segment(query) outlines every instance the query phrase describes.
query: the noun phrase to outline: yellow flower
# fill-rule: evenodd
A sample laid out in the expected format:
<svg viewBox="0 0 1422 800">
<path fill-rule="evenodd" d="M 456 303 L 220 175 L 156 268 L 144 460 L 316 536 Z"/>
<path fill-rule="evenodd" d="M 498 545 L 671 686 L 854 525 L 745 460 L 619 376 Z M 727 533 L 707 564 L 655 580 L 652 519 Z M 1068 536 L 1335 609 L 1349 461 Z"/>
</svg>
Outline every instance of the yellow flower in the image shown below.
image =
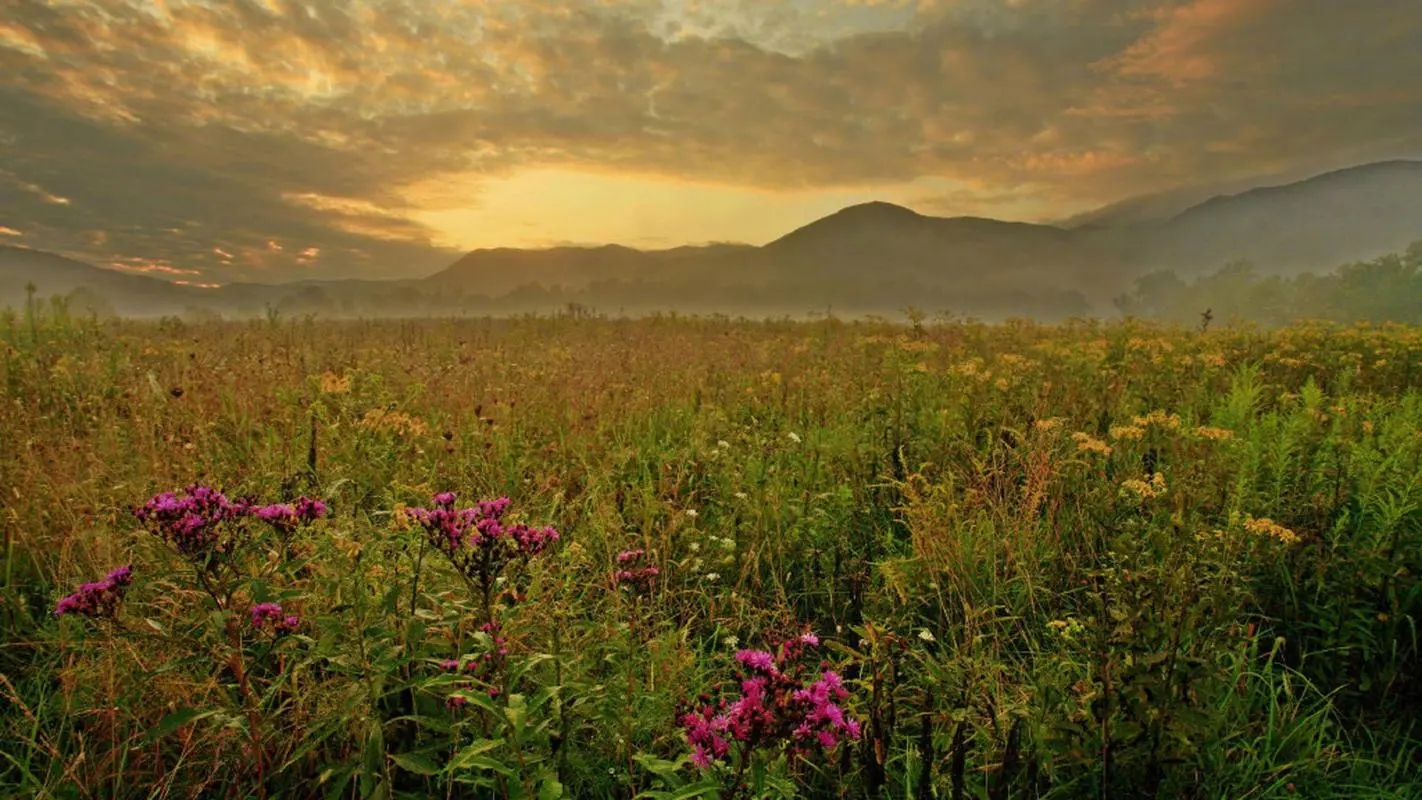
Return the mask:
<svg viewBox="0 0 1422 800">
<path fill-rule="evenodd" d="M 348 376 L 339 376 L 330 372 L 326 372 L 320 378 L 320 388 L 323 394 L 343 394 L 349 392 L 351 387 L 351 378 Z"/>
<path fill-rule="evenodd" d="M 1113 439 L 1121 439 L 1137 441 L 1144 437 L 1145 431 L 1142 427 L 1131 425 L 1132 426 L 1119 425 L 1115 426 L 1111 426 L 1109 430 L 1109 436 Z"/>
<path fill-rule="evenodd" d="M 1093 452 L 1105 456 L 1110 456 L 1113 450 L 1113 448 L 1105 442 L 1084 432 L 1076 432 L 1071 436 L 1076 443 L 1077 451 L 1088 452 Z"/>
<path fill-rule="evenodd" d="M 1257 519 L 1251 516 L 1247 516 L 1244 525 L 1246 531 L 1256 535 L 1270 537 L 1287 546 L 1295 544 L 1301 541 L 1300 537 L 1293 531 L 1280 525 L 1269 518 L 1261 518 Z"/>
<path fill-rule="evenodd" d="M 1149 480 L 1131 479 L 1122 482 L 1121 487 L 1123 493 L 1133 495 L 1142 500 L 1157 498 L 1166 493 L 1166 484 L 1163 474 L 1157 472 L 1152 475 Z"/>
<path fill-rule="evenodd" d="M 1142 428 L 1156 425 L 1171 430 L 1179 429 L 1181 422 L 1180 417 L 1175 414 L 1169 414 L 1158 410 L 1142 416 L 1133 417 L 1133 425 Z"/>
<path fill-rule="evenodd" d="M 1221 428 L 1205 426 L 1200 426 L 1195 429 L 1194 433 L 1202 438 L 1217 441 L 1224 441 L 1232 438 L 1234 434 L 1230 430 Z"/>
</svg>

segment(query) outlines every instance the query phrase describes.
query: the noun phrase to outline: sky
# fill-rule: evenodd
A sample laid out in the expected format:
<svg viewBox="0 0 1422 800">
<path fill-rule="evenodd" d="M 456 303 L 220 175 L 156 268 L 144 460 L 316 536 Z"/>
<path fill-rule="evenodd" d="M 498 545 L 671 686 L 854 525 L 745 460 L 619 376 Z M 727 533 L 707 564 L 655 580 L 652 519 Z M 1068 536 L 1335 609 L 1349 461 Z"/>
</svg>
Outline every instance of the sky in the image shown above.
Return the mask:
<svg viewBox="0 0 1422 800">
<path fill-rule="evenodd" d="M 1049 222 L 1136 195 L 1285 175 L 1305 175 L 1379 159 L 1422 156 L 1422 18 L 1414 0 L 186 0 L 0 0 L 0 242 L 59 252 L 104 266 L 194 283 L 425 275 L 470 249 L 610 242 L 649 248 L 718 241 L 763 243 L 848 204 L 885 199 L 931 214 Z"/>
</svg>

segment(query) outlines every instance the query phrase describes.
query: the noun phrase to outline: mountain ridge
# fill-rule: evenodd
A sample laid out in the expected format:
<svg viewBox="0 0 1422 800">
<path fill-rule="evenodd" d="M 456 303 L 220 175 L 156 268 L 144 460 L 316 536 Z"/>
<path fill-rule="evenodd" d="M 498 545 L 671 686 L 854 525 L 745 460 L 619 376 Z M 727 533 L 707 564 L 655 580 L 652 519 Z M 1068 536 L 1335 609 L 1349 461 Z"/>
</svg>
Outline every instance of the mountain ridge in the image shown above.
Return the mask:
<svg viewBox="0 0 1422 800">
<path fill-rule="evenodd" d="M 1188 275 L 1211 271 L 1232 261 L 1249 260 L 1262 272 L 1318 271 L 1400 250 L 1422 237 L 1422 161 L 1397 159 L 1334 170 L 1293 182 L 1215 195 L 1161 220 L 1112 224 L 1029 223 L 970 216 L 940 217 L 881 200 L 851 205 L 796 228 L 761 246 L 724 242 L 646 250 L 615 244 L 530 249 L 505 247 L 474 250 L 426 277 L 356 281 L 306 280 L 281 284 L 235 283 L 219 289 L 200 289 L 94 266 L 60 256 L 15 258 L 24 249 L 0 245 L 0 304 L 5 303 L 6 280 L 13 301 L 16 277 L 38 278 L 64 292 L 82 284 L 116 296 L 115 305 L 125 310 L 143 307 L 146 294 L 168 310 L 202 304 L 251 309 L 277 303 L 291 308 L 388 309 L 390 304 L 365 302 L 380 292 L 412 302 L 431 294 L 452 305 L 509 296 L 540 303 L 555 294 L 596 296 L 601 299 L 686 297 L 702 304 L 769 293 L 808 300 L 873 296 L 881 303 L 933 299 L 964 308 L 1015 303 L 1034 296 L 1072 296 L 1075 307 L 1101 309 L 1122 286 L 1148 270 L 1171 269 Z M 31 262 L 27 270 L 13 268 L 16 260 Z"/>
</svg>

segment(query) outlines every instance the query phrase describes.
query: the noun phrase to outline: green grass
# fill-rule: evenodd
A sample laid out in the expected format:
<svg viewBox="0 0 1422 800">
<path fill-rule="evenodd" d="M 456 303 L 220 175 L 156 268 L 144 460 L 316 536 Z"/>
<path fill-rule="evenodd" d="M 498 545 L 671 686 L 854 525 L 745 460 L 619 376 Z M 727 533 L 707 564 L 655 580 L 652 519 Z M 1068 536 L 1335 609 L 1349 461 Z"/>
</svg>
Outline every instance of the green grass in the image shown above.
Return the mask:
<svg viewBox="0 0 1422 800">
<path fill-rule="evenodd" d="M 0 795 L 60 797 L 619 797 L 764 796 L 926 798 L 1211 797 L 1422 797 L 1415 722 L 1422 700 L 1416 623 L 1422 595 L 1422 396 L 1414 389 L 1419 330 L 1395 325 L 1189 331 L 1130 323 L 893 325 L 877 322 L 753 322 L 711 318 L 205 323 L 95 323 L 52 315 L 0 319 L 0 528 L 4 533 L 0 626 Z M 811 630 L 823 640 L 815 656 L 843 675 L 862 738 L 801 758 L 770 741 L 713 770 L 696 770 L 678 717 L 683 702 L 735 679 L 734 651 Z M 333 510 L 286 547 L 263 525 L 245 525 L 241 549 L 200 582 L 195 565 L 142 527 L 130 510 L 155 494 L 198 483 L 269 503 L 316 495 Z M 402 510 L 448 488 L 465 502 L 508 495 L 516 518 L 562 532 L 551 551 L 502 572 L 486 607 L 478 578 L 463 579 Z M 136 575 L 115 619 L 55 618 L 54 604 L 78 585 L 130 562 Z M 508 660 L 476 681 L 446 674 L 438 664 L 495 649 L 480 623 L 499 619 Z M 641 547 L 662 572 L 646 594 L 614 585 L 615 554 Z M 303 617 L 299 632 L 278 638 L 251 628 L 247 609 L 274 600 Z"/>
</svg>

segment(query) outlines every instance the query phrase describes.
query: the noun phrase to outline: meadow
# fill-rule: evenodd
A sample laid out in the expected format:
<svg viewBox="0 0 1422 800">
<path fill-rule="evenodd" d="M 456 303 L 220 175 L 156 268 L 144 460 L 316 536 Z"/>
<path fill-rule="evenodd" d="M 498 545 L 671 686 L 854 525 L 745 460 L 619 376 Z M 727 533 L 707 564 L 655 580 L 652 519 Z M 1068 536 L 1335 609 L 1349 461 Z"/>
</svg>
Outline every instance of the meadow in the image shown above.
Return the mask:
<svg viewBox="0 0 1422 800">
<path fill-rule="evenodd" d="M 0 529 L 0 795 L 23 797 L 426 797 L 1315 798 L 1422 797 L 1418 616 L 1422 609 L 1422 331 L 1407 326 L 1167 327 L 1138 322 L 768 321 L 662 316 L 628 321 L 577 314 L 497 320 L 147 322 L 74 319 L 58 306 L 0 318 Z"/>
</svg>

